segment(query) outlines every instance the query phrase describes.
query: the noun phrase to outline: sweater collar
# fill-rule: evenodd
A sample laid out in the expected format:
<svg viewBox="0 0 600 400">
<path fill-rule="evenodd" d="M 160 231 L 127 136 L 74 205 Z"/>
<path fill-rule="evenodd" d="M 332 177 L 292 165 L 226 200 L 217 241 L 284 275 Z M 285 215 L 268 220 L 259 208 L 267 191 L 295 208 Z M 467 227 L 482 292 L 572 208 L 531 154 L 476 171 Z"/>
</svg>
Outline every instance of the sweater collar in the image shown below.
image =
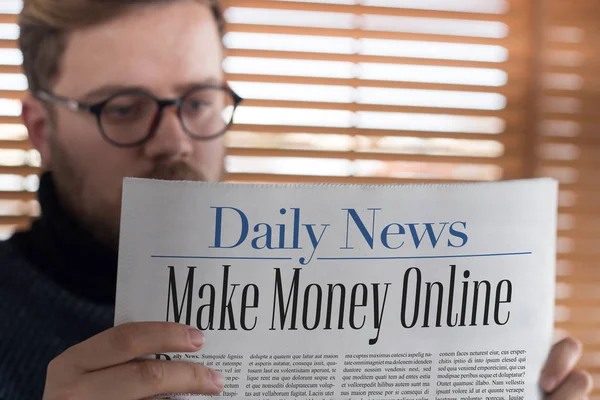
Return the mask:
<svg viewBox="0 0 600 400">
<path fill-rule="evenodd" d="M 21 249 L 25 257 L 44 273 L 64 288 L 76 295 L 98 303 L 109 304 L 114 304 L 115 299 L 118 255 L 116 250 L 104 245 L 99 242 L 87 231 L 61 206 L 56 190 L 52 174 L 48 172 L 41 175 L 38 197 L 41 208 L 41 217 L 34 221 L 29 230 L 15 234 L 12 239 Z"/>
</svg>

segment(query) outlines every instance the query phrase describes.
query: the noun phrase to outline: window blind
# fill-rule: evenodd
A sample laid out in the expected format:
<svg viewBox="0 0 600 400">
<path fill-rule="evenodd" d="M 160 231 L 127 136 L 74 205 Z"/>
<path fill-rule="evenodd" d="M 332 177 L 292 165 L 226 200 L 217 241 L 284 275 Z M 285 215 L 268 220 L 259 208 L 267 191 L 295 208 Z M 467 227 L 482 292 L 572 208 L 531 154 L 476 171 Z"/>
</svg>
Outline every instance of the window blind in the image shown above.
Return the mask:
<svg viewBox="0 0 600 400">
<path fill-rule="evenodd" d="M 31 150 L 27 140 L 27 132 L 21 124 L 20 113 L 20 99 L 27 88 L 27 82 L 21 72 L 22 55 L 18 49 L 16 40 L 19 34 L 16 14 L 21 10 L 21 1 L 5 0 L 0 3 L 0 238 L 7 237 L 15 228 L 25 226 L 29 223 L 30 217 L 37 214 L 38 210 L 35 193 L 38 182 L 37 176 L 39 164 L 39 156 L 36 152 Z"/>
<path fill-rule="evenodd" d="M 227 0 L 229 31 L 225 41 L 229 52 L 224 64 L 231 86 L 247 99 L 237 116 L 236 125 L 229 136 L 228 178 L 235 181 L 376 183 L 438 181 L 485 181 L 523 176 L 522 145 L 528 89 L 528 2 L 453 0 L 372 0 L 366 1 L 340 0 L 313 2 L 301 1 Z"/>
<path fill-rule="evenodd" d="M 585 342 L 585 350 L 582 365 L 591 371 L 596 382 L 600 382 L 600 245 L 600 115 L 598 111 L 600 104 L 600 54 L 598 50 L 600 6 L 598 2 L 583 0 L 574 3 L 563 0 L 546 0 L 543 11 L 542 54 L 539 84 L 540 88 L 537 165 L 538 174 L 555 177 L 561 183 L 558 252 L 557 307 L 558 335 L 573 334 Z"/>
</svg>

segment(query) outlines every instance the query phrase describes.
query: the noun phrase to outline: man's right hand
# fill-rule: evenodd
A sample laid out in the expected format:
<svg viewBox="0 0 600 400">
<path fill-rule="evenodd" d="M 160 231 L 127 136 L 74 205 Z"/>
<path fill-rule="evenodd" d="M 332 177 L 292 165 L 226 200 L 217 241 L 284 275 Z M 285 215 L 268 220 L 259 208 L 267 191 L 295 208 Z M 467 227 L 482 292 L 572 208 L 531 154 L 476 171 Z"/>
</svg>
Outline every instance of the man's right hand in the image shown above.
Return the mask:
<svg viewBox="0 0 600 400">
<path fill-rule="evenodd" d="M 53 360 L 48 368 L 43 400 L 66 400 L 70 399 L 89 400 L 104 399 L 125 400 L 143 399 L 162 394 L 175 393 L 218 394 L 224 389 L 223 377 L 216 371 L 195 363 L 155 360 L 140 360 L 141 357 L 172 352 L 196 352 L 203 346 L 204 338 L 202 333 L 185 325 L 173 323 L 144 323 L 125 324 L 108 330 L 70 348 Z"/>
</svg>

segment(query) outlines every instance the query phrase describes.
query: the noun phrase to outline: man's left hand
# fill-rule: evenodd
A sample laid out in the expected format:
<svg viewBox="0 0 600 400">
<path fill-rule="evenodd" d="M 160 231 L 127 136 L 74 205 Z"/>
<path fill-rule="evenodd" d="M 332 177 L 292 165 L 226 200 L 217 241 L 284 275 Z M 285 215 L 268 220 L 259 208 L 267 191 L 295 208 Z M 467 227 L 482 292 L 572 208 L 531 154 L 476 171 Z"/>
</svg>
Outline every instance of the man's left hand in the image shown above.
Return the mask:
<svg viewBox="0 0 600 400">
<path fill-rule="evenodd" d="M 581 342 L 571 337 L 568 337 L 555 344 L 550 353 L 545 366 L 542 372 L 540 384 L 546 395 L 546 400 L 582 400 L 587 398 L 593 387 L 592 376 L 584 370 L 574 369 L 581 358 L 582 354 L 582 346 Z"/>
</svg>

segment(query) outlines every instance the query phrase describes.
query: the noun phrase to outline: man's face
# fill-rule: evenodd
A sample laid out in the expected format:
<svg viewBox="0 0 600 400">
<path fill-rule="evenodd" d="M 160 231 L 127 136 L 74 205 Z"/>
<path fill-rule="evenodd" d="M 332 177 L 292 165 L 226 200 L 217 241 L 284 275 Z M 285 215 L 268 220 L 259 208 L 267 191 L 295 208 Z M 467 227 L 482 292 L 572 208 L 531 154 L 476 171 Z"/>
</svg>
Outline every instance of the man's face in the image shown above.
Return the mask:
<svg viewBox="0 0 600 400">
<path fill-rule="evenodd" d="M 208 7 L 194 1 L 180 1 L 169 4 L 143 6 L 135 11 L 103 25 L 71 34 L 62 62 L 60 77 L 52 90 L 57 95 L 72 98 L 90 104 L 102 101 L 119 90 L 110 90 L 88 95 L 108 86 L 142 87 L 159 98 L 175 98 L 181 96 L 191 87 L 207 82 L 222 82 L 222 47 L 216 23 Z M 225 151 L 223 137 L 207 141 L 196 141 L 186 134 L 179 122 L 176 107 L 166 108 L 153 138 L 139 147 L 121 148 L 111 145 L 102 138 L 95 117 L 88 113 L 75 113 L 63 107 L 54 107 L 57 111 L 55 125 L 48 136 L 50 157 L 44 162 L 53 172 L 61 200 L 76 217 L 101 240 L 116 246 L 118 238 L 122 181 L 123 177 L 137 177 L 217 181 L 222 178 Z"/>
</svg>

